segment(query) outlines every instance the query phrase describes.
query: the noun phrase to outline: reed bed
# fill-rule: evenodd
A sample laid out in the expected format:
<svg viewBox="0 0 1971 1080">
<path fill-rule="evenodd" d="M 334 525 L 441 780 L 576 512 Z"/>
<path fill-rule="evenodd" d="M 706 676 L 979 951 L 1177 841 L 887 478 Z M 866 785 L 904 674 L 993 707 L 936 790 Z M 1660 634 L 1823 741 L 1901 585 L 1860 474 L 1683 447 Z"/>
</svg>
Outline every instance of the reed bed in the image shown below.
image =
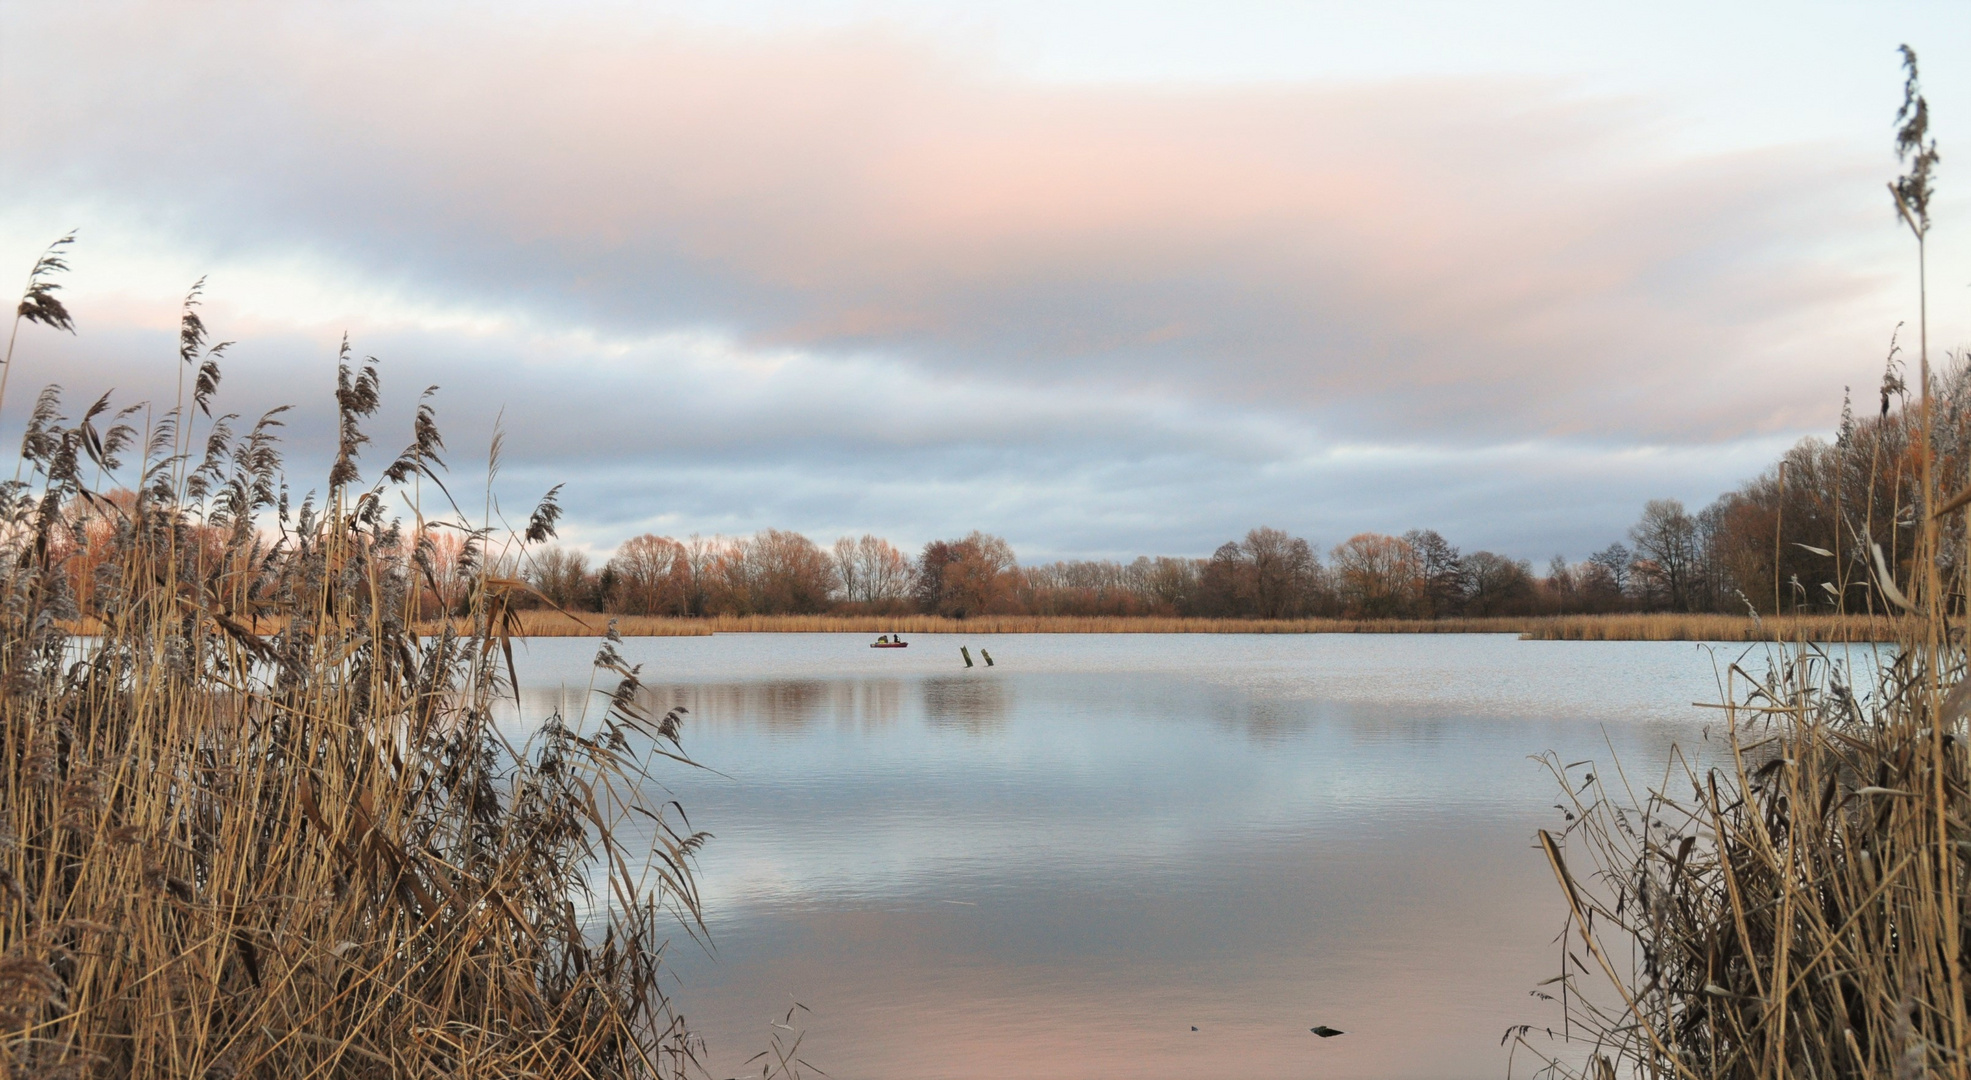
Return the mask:
<svg viewBox="0 0 1971 1080">
<path fill-rule="evenodd" d="M 1511 633 L 1530 640 L 1752 642 L 1757 641 L 1868 642 L 1886 640 L 1891 631 L 1886 620 L 1861 616 L 1814 615 L 1756 618 L 1715 615 L 1642 614 L 1402 620 L 1169 618 L 1149 616 L 1058 616 L 990 615 L 959 619 L 923 614 L 892 616 L 838 615 L 774 615 L 683 618 L 570 613 L 541 608 L 516 613 L 515 636 L 597 637 L 612 621 L 623 636 L 702 636 L 716 633 L 1103 634 Z M 420 634 L 438 634 L 446 624 L 434 621 L 417 624 Z M 465 631 L 469 623 L 454 621 L 454 630 Z"/>
<path fill-rule="evenodd" d="M 1971 793 L 1963 728 L 1971 702 L 1961 628 L 1938 617 L 1900 619 L 1896 655 L 1884 668 L 1858 680 L 1849 664 L 1872 659 L 1809 645 L 1777 646 L 1728 667 L 1720 761 L 1700 764 L 1680 755 L 1653 785 L 1590 762 L 1546 761 L 1564 791 L 1569 825 L 1537 836 L 1563 892 L 1567 926 L 1561 973 L 1542 990 L 1561 1002 L 1574 1055 L 1539 1040 L 1528 1026 L 1508 1034 L 1552 1075 L 1603 1079 L 1621 1075 L 1706 1078 L 1964 1076 L 1971 1064 L 1971 1028 L 1965 1005 L 1966 850 L 1971 844 Z"/>
<path fill-rule="evenodd" d="M 1521 636 L 1533 640 L 1869 643 L 1892 641 L 1896 632 L 1886 618 L 1857 615 L 1799 615 L 1748 617 L 1708 614 L 1653 613 L 1620 615 L 1552 616 L 1527 620 Z"/>
<path fill-rule="evenodd" d="M 1964 947 L 1971 926 L 1971 752 L 1966 735 L 1971 713 L 1971 615 L 1963 603 L 1971 588 L 1971 469 L 1932 467 L 1943 455 L 1918 454 L 1916 496 L 1894 509 L 1914 524 L 1910 568 L 1899 576 L 1879 544 L 1860 541 L 1873 559 L 1871 586 L 1894 608 L 1885 649 L 1830 649 L 1807 643 L 1750 650 L 1724 672 L 1717 747 L 1705 761 L 1677 755 L 1653 783 L 1605 763 L 1547 761 L 1564 794 L 1565 827 L 1536 835 L 1560 889 L 1565 915 L 1560 972 L 1537 992 L 1561 1003 L 1558 1049 L 1530 1025 L 1507 1032 L 1515 1047 L 1535 1054 L 1541 1074 L 1608 1080 L 1620 1075 L 1706 1079 L 1964 1077 L 1971 1074 L 1971 1034 Z M 1907 81 L 1898 147 L 1912 171 L 1890 186 L 1901 216 L 1922 246 L 1934 143 L 1924 143 L 1928 111 L 1917 91 L 1916 55 L 1904 47 Z M 1921 355 L 1920 407 L 1913 424 L 1919 448 L 1956 438 L 1961 418 L 1935 423 L 1927 347 Z M 1842 527 L 1860 538 L 1869 534 L 1848 519 Z"/>
<path fill-rule="evenodd" d="M 357 477 L 362 424 L 376 409 L 377 370 L 342 364 L 337 397 L 340 441 L 322 505 L 289 506 L 273 414 L 242 435 L 207 411 L 218 363 L 188 302 L 182 355 L 194 396 L 143 432 L 102 401 L 69 422 L 52 387 L 32 411 L 19 481 L 0 486 L 0 1066 L 8 1077 L 675 1077 L 692 1070 L 693 1040 L 658 985 L 660 963 L 672 934 L 701 929 L 691 856 L 704 839 L 647 792 L 652 768 L 686 768 L 678 712 L 651 716 L 638 705 L 638 674 L 607 637 L 599 644 L 592 716 L 550 716 L 528 744 L 512 745 L 493 723 L 495 701 L 511 697 L 511 609 L 523 586 L 477 570 L 461 624 L 427 637 L 410 628 L 429 528 L 440 523 L 463 534 L 477 568 L 500 535 L 455 509 L 408 532 L 381 512 L 402 488 L 443 491 L 442 439 L 422 408 L 410 447 L 369 487 Z M 70 560 L 99 555 L 87 619 L 71 586 Z M 551 498 L 503 554 L 513 556 L 553 535 Z"/>
</svg>

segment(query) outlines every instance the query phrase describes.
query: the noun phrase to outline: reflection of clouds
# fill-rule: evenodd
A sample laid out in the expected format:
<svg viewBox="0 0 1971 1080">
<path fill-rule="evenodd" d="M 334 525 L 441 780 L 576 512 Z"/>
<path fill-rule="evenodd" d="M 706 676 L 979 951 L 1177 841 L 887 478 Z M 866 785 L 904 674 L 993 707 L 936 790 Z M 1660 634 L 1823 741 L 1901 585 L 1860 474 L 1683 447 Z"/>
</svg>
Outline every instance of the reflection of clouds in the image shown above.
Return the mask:
<svg viewBox="0 0 1971 1080">
<path fill-rule="evenodd" d="M 1053 1075 L 1070 1059 L 1082 1073 L 1149 1077 L 1222 1074 L 1226 1062 L 1293 1075 L 1316 1053 L 1322 1076 L 1467 1075 L 1492 1058 L 1499 1030 L 1537 1015 L 1522 992 L 1552 972 L 1553 880 L 1525 839 L 1552 816 L 1549 780 L 1526 756 L 1544 749 L 1649 768 L 1669 734 L 1692 731 L 1662 720 L 1710 686 L 1708 660 L 1677 643 L 1532 643 L 1496 636 L 1006 638 L 993 671 L 910 670 L 829 636 L 740 636 L 630 643 L 624 651 L 674 680 L 648 689 L 650 709 L 688 706 L 687 747 L 718 774 L 663 766 L 657 779 L 715 839 L 700 860 L 717 958 L 678 940 L 669 963 L 718 1060 L 706 1070 L 730 1076 L 757 1047 L 759 1003 L 794 997 L 813 1008 L 811 1057 L 854 1075 Z M 584 680 L 591 644 L 535 641 L 521 677 Z M 528 707 L 578 708 L 579 686 L 527 697 Z M 1315 1044 L 1306 1027 L 1319 1020 L 1350 1030 L 1350 1038 Z"/>
<path fill-rule="evenodd" d="M 800 904 L 775 909 L 772 928 L 749 940 L 733 932 L 716 966 L 686 956 L 684 1004 L 712 1020 L 715 1052 L 737 1061 L 752 1052 L 750 1031 L 732 1025 L 764 992 L 791 993 L 829 1019 L 812 1027 L 814 1060 L 854 1062 L 859 1074 L 883 1076 L 1056 1076 L 1072 1060 L 1077 1075 L 1156 1077 L 1228 1075 L 1225 1062 L 1237 1058 L 1237 1075 L 1307 1075 L 1311 1022 L 1345 1023 L 1351 1037 L 1321 1045 L 1319 1076 L 1480 1075 L 1505 1025 L 1543 1015 L 1523 1005 L 1525 989 L 1551 974 L 1556 909 L 1551 877 L 1517 833 L 1485 822 L 1444 825 L 1411 821 L 1379 828 L 1381 851 L 1295 836 L 1258 849 L 1193 851 L 1144 875 L 1064 871 L 983 888 L 962 880 L 925 903 L 876 905 Z M 1394 870 L 1384 856 L 1392 848 L 1413 863 Z"/>
<path fill-rule="evenodd" d="M 1011 696 L 1001 680 L 987 676 L 973 677 L 954 676 L 926 679 L 921 688 L 925 721 L 933 727 L 961 730 L 971 734 L 985 734 L 1005 725 L 1011 706 Z"/>
</svg>

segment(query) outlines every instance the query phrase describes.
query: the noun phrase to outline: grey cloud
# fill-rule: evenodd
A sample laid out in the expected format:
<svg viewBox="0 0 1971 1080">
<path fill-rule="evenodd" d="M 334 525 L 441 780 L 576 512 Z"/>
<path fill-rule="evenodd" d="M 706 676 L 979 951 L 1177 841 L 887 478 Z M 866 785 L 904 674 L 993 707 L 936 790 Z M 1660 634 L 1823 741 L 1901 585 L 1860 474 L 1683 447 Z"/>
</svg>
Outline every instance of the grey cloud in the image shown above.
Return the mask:
<svg viewBox="0 0 1971 1080">
<path fill-rule="evenodd" d="M 1202 554 L 1258 523 L 1288 528 L 1326 546 L 1358 531 L 1437 527 L 1458 542 L 1542 558 L 1556 550 L 1579 556 L 1618 537 L 1643 499 L 1671 492 L 1696 502 L 1767 462 L 1779 444 L 1758 439 L 1719 446 L 1642 452 L 1616 442 L 1532 443 L 1477 451 L 1333 442 L 1293 411 L 1241 409 L 1153 393 L 1051 396 L 1016 388 L 931 387 L 895 365 L 780 355 L 744 381 L 720 380 L 719 365 L 676 343 L 602 357 L 563 340 L 485 340 L 379 329 L 356 334 L 357 356 L 380 355 L 386 406 L 370 426 L 369 473 L 406 440 L 417 393 L 434 382 L 456 490 L 476 509 L 492 421 L 501 413 L 509 442 L 497 495 L 516 520 L 548 486 L 565 482 L 571 541 L 603 550 L 640 531 L 742 533 L 774 525 L 822 538 L 874 530 L 909 546 L 976 527 L 1009 536 L 1024 559 L 1150 553 Z M 332 434 L 333 337 L 246 335 L 229 355 L 219 405 L 247 415 L 291 403 L 287 444 L 297 496 L 325 472 Z M 175 360 L 168 332 L 101 329 L 109 313 L 79 298 L 80 337 L 36 335 L 22 354 L 22 383 L 61 380 L 74 407 L 113 385 L 119 401 L 171 401 Z M 216 331 L 231 337 L 232 314 L 217 300 L 208 314 Z"/>
<path fill-rule="evenodd" d="M 50 47 L 10 57 L 8 139 L 7 187 L 145 205 L 189 243 L 235 253 L 300 248 L 426 294 L 634 335 L 681 326 L 711 326 L 759 346 L 884 353 L 921 368 L 1048 384 L 1064 377 L 1167 386 L 1224 402 L 1290 402 L 1338 433 L 1457 442 L 1580 430 L 1708 440 L 1802 425 L 1874 339 L 1879 280 L 1807 254 L 1851 235 L 1846 190 L 1874 192 L 1848 165 L 1802 149 L 1678 161 L 1649 153 L 1651 119 L 1632 103 L 1573 101 L 1556 85 L 1476 80 L 1192 91 L 1046 87 L 999 82 L 989 72 L 945 69 L 935 48 L 871 32 L 754 39 L 680 27 L 612 36 L 607 25 L 382 28 L 245 6 L 202 22 L 139 4 L 111 18 L 39 15 L 22 34 Z M 1798 377 L 1776 390 L 1761 374 L 1784 362 Z M 1810 345 L 1788 336 L 1805 320 L 1818 329 Z"/>
<path fill-rule="evenodd" d="M 504 406 L 509 507 L 566 480 L 572 538 L 604 548 L 637 531 L 882 531 L 907 544 L 980 526 L 1010 537 L 1024 556 L 1205 552 L 1257 523 L 1276 524 L 1328 545 L 1360 530 L 1435 526 L 1457 541 L 1531 557 L 1587 551 L 1617 537 L 1643 499 L 1669 493 L 1697 502 L 1756 470 L 1797 431 L 1829 428 L 1843 382 L 1867 383 L 1889 325 L 1875 178 L 1815 148 L 1678 159 L 1650 149 L 1657 118 L 1634 102 L 1582 101 L 1555 84 L 1477 79 L 1215 89 L 1062 87 L 1014 82 L 921 43 L 878 31 L 759 37 L 680 27 L 619 33 L 604 23 L 367 24 L 327 9 L 132 4 L 14 12 L 0 52 L 5 228 L 45 217 L 136 230 L 218 269 L 209 312 L 221 335 L 242 337 L 228 368 L 227 407 L 248 413 L 290 401 L 296 467 L 321 472 L 336 335 L 383 359 L 388 405 L 374 428 L 377 459 L 399 446 L 417 390 L 436 382 L 455 468 L 470 476 Z M 22 377 L 170 400 L 168 318 L 77 293 L 82 337 L 36 340 Z M 292 311 L 245 297 L 282 275 L 351 281 L 403 300 L 407 313 Z"/>
</svg>

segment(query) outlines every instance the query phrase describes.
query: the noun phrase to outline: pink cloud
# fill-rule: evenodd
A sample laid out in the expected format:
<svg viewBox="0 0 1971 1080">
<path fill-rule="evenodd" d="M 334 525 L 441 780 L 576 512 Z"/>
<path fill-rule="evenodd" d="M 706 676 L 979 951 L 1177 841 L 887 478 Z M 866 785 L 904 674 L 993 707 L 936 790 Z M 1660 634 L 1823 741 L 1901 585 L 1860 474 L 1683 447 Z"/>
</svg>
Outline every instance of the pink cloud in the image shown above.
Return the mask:
<svg viewBox="0 0 1971 1080">
<path fill-rule="evenodd" d="M 110 21 L 52 14 L 37 32 L 56 45 L 7 76 L 10 97 L 36 106 L 3 122 L 18 155 L 7 183 L 36 195 L 60 180 L 97 198 L 163 208 L 172 227 L 262 249 L 297 244 L 490 307 L 538 308 L 610 331 L 712 324 L 755 342 L 886 353 L 913 364 L 1021 380 L 1173 385 L 1205 398 L 1292 407 L 1359 436 L 1424 441 L 1594 434 L 1646 439 L 1709 438 L 1820 425 L 1892 322 L 1855 208 L 1876 191 L 1872 178 L 1800 149 L 1689 159 L 1652 148 L 1650 117 L 1635 103 L 1576 100 L 1555 84 L 1477 79 L 1237 88 L 1065 87 L 1010 81 L 974 57 L 883 30 L 759 37 L 681 27 L 627 34 L 603 23 L 376 28 L 242 7 L 203 25 L 142 5 Z M 80 88 L 31 91 L 58 67 Z M 1866 256 L 1846 265 L 1821 257 L 1830 246 Z"/>
</svg>

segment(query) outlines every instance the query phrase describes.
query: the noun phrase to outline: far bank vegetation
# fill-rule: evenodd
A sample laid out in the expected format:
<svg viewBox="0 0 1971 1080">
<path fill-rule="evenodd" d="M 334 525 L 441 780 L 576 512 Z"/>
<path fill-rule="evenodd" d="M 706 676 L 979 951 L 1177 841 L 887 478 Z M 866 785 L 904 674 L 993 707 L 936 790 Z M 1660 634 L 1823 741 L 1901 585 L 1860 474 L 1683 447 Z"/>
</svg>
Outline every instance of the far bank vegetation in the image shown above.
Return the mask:
<svg viewBox="0 0 1971 1080">
<path fill-rule="evenodd" d="M 1575 562 L 1557 554 L 1544 567 L 1486 550 L 1465 552 L 1434 529 L 1357 534 L 1325 549 L 1279 529 L 1258 527 L 1202 558 L 1141 556 L 1129 561 L 1076 560 L 1021 566 L 1007 540 L 980 532 L 929 543 L 913 554 L 876 535 L 844 536 L 826 548 L 799 533 L 771 528 L 748 537 L 638 535 L 601 561 L 569 548 L 550 548 L 521 571 L 549 605 L 571 613 L 711 619 L 801 616 L 931 616 L 959 620 L 999 617 L 1287 621 L 1482 620 L 1596 616 L 1599 622 L 1574 622 L 1572 636 L 1684 637 L 1707 621 L 1726 637 L 1771 636 L 1754 618 L 1883 615 L 1888 610 L 1870 565 L 1877 546 L 1893 580 L 1909 580 L 1922 446 L 1897 344 L 1892 341 L 1870 416 L 1845 406 L 1833 440 L 1806 438 L 1761 474 L 1694 513 L 1674 498 L 1649 501 L 1626 536 Z M 1971 369 L 1958 356 L 1933 378 L 1931 460 L 1940 471 L 1958 471 L 1971 456 Z M 1952 517 L 1943 557 L 1955 561 L 1965 550 L 1962 523 Z M 426 598 L 426 616 L 434 618 L 458 601 L 442 588 Z M 456 545 L 439 536 L 432 548 L 441 580 Z"/>
</svg>

